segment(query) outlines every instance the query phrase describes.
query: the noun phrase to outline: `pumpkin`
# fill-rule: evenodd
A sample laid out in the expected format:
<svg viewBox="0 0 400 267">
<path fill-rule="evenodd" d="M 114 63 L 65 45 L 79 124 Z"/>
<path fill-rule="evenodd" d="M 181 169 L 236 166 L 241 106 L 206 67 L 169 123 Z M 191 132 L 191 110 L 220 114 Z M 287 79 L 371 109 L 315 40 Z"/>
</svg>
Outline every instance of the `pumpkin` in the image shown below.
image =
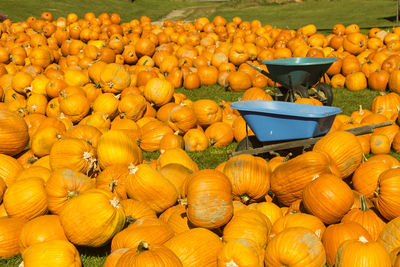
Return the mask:
<svg viewBox="0 0 400 267">
<path fill-rule="evenodd" d="M 388 267 L 392 266 L 391 259 L 389 254 L 382 245 L 377 242 L 373 241 L 369 241 L 362 236 L 358 239 L 347 240 L 342 243 L 339 247 L 335 259 L 335 266 L 339 267 L 352 266 L 362 266 L 366 264 L 366 263 L 371 266 L 377 266 Z"/>
<path fill-rule="evenodd" d="M 166 165 L 165 165 L 159 169 L 159 172 L 166 178 L 174 185 L 178 192 L 178 197 L 181 197 L 181 188 L 184 181 L 189 175 L 193 174 L 193 171 L 183 165 L 182 165 L 178 163 L 171 163 Z"/>
<path fill-rule="evenodd" d="M 228 85 L 229 83 L 228 89 L 231 91 L 237 92 L 240 91 L 245 91 L 251 87 L 252 85 L 252 81 L 250 76 L 246 73 L 242 71 L 234 71 L 236 72 L 231 72 L 228 77 Z"/>
<path fill-rule="evenodd" d="M 258 246 L 264 249 L 267 244 L 268 238 L 272 225 L 270 221 L 267 216 L 258 211 L 250 209 L 241 209 L 235 212 L 231 220 L 225 226 L 223 230 L 222 240 L 225 242 L 228 242 L 233 240 L 242 239 L 252 242 Z"/>
<path fill-rule="evenodd" d="M 379 243 L 383 245 L 386 250 L 390 253 L 400 246 L 400 226 L 399 228 L 400 222 L 400 217 L 391 220 L 385 225 L 380 234 L 377 240 Z"/>
<path fill-rule="evenodd" d="M 332 174 L 337 176 L 341 174 L 338 169 L 330 157 L 321 152 L 309 151 L 291 159 L 290 159 L 277 167 L 271 175 L 271 189 L 275 194 L 279 202 L 287 206 L 297 200 L 302 199 L 303 195 L 303 191 L 307 184 L 313 180 L 313 178 L 324 173 Z"/>
<path fill-rule="evenodd" d="M 103 93 L 96 98 L 92 105 L 93 112 L 101 112 L 105 115 L 112 118 L 115 117 L 118 111 L 119 102 L 119 98 L 113 94 L 111 93 Z"/>
<path fill-rule="evenodd" d="M 37 243 L 29 247 L 22 253 L 22 257 L 24 266 L 41 266 L 45 267 L 56 266 L 63 266 L 61 265 L 77 267 L 81 266 L 81 260 L 78 251 L 73 244 L 65 240 L 50 240 L 38 243 Z"/>
<path fill-rule="evenodd" d="M 36 177 L 31 178 L 17 181 L 8 187 L 3 197 L 4 206 L 7 213 L 10 217 L 18 217 L 23 218 L 28 220 L 44 214 L 47 210 L 47 197 L 46 192 L 44 186 L 44 182 L 42 178 Z"/>
<path fill-rule="evenodd" d="M 374 192 L 377 187 L 379 175 L 392 167 L 390 164 L 383 161 L 375 160 L 369 160 L 360 164 L 357 168 L 353 174 L 352 179 L 352 183 L 354 188 L 368 199 L 372 199 L 374 195 Z"/>
<path fill-rule="evenodd" d="M 266 248 L 264 256 L 265 265 L 268 266 L 292 265 L 309 266 L 324 266 L 326 262 L 326 257 L 323 245 L 316 235 L 308 229 L 301 227 L 294 227 L 286 229 L 271 239 Z M 288 241 L 292 245 L 288 247 Z"/>
<path fill-rule="evenodd" d="M 10 156 L 4 154 L 0 154 L 0 178 L 3 180 L 7 187 L 11 186 L 14 182 L 19 172 L 23 170 L 23 168 L 21 164 L 14 158 Z"/>
<path fill-rule="evenodd" d="M 210 144 L 210 140 L 209 139 L 202 129 L 197 128 L 193 128 L 193 129 L 188 130 L 183 137 L 184 141 L 185 150 L 190 152 L 197 151 L 202 151 L 208 148 Z"/>
<path fill-rule="evenodd" d="M 30 146 L 35 156 L 42 157 L 44 156 L 49 155 L 52 147 L 57 141 L 61 139 L 63 133 L 58 128 L 51 126 L 40 129 L 38 129 L 32 137 L 30 141 Z"/>
<path fill-rule="evenodd" d="M 163 152 L 157 160 L 157 167 L 158 169 L 162 168 L 167 165 L 170 164 L 174 163 L 182 165 L 190 170 L 190 171 L 195 172 L 199 170 L 198 166 L 197 165 L 189 156 L 183 149 L 177 148 L 172 148 L 174 149 L 169 149 Z"/>
<path fill-rule="evenodd" d="M 391 93 L 379 95 L 375 97 L 372 101 L 371 106 L 371 110 L 372 112 L 385 115 L 388 119 L 394 121 L 396 120 L 398 115 L 398 111 L 400 108 L 400 97 L 397 93 L 391 92 Z"/>
<path fill-rule="evenodd" d="M 19 254 L 19 249 L 18 240 L 23 226 L 26 221 L 25 219 L 21 218 L 0 217 L 0 257 L 4 258 L 8 258 L 13 256 Z"/>
<path fill-rule="evenodd" d="M 339 222 L 344 215 L 349 211 L 354 202 L 353 193 L 350 187 L 338 177 L 331 174 L 321 174 L 308 184 L 303 191 L 303 203 L 305 208 L 311 213 L 321 219 L 324 223 L 329 224 Z"/>
<path fill-rule="evenodd" d="M 131 79 L 129 74 L 121 65 L 114 63 L 110 63 L 103 67 L 100 74 L 100 84 L 103 90 L 103 92 L 115 93 L 119 93 L 129 86 Z"/>
<path fill-rule="evenodd" d="M 244 154 L 230 158 L 225 165 L 222 172 L 228 177 L 232 184 L 232 194 L 234 200 L 240 200 L 245 204 L 258 201 L 266 195 L 270 187 L 270 182 L 271 172 L 267 161 L 260 157 Z"/>
<path fill-rule="evenodd" d="M 386 224 L 372 209 L 369 209 L 364 196 L 362 194 L 360 197 L 361 207 L 352 209 L 342 218 L 341 222 L 356 222 L 363 226 L 367 230 L 374 241 L 378 239 L 380 233 Z"/>
<path fill-rule="evenodd" d="M 208 266 L 206 265 L 215 266 L 217 263 L 217 257 L 219 252 L 223 246 L 223 244 L 218 235 L 207 229 L 203 228 L 194 228 L 176 235 L 163 244 L 175 253 L 178 257 L 184 266 Z"/>
<path fill-rule="evenodd" d="M 264 250 L 258 247 L 254 244 L 246 240 L 234 240 L 224 243 L 222 248 L 218 254 L 218 266 L 229 266 L 230 263 L 234 266 L 247 266 L 262 267 L 264 266 L 264 262 L 263 258 Z"/>
<path fill-rule="evenodd" d="M 120 118 L 118 115 L 111 123 L 111 130 L 119 130 L 124 132 L 128 134 L 131 138 L 137 142 L 140 138 L 141 137 L 141 133 L 139 125 L 134 121 L 126 118 Z"/>
<path fill-rule="evenodd" d="M 372 134 L 370 138 L 371 148 L 371 153 L 374 154 L 388 154 L 390 151 L 391 147 L 391 143 L 388 137 L 388 136 L 381 134 Z"/>
<path fill-rule="evenodd" d="M 0 153 L 12 156 L 16 155 L 24 150 L 28 143 L 29 137 L 28 128 L 26 123 L 24 119 L 19 116 L 15 113 L 8 110 L 0 110 Z"/>
<path fill-rule="evenodd" d="M 339 247 L 344 241 L 352 239 L 358 239 L 362 236 L 369 241 L 372 239 L 369 234 L 360 224 L 353 222 L 347 222 L 349 223 L 330 224 L 326 229 L 322 237 L 322 242 L 324 246 L 326 254 L 327 259 L 327 263 L 332 266 L 335 262 L 335 258 L 337 251 Z"/>
<path fill-rule="evenodd" d="M 142 117 L 143 116 L 146 109 L 146 99 L 141 95 L 130 95 L 123 97 L 120 101 L 118 106 L 118 110 L 122 118 L 127 118 L 136 121 Z"/>
<path fill-rule="evenodd" d="M 250 209 L 254 209 L 262 213 L 268 217 L 272 224 L 273 225 L 277 220 L 283 216 L 282 211 L 277 205 L 272 202 L 268 201 L 266 201 L 262 202 L 252 203 L 247 206 Z"/>
<path fill-rule="evenodd" d="M 313 148 L 313 151 L 318 151 L 327 153 L 332 159 L 338 168 L 340 172 L 340 177 L 343 178 L 347 177 L 352 174 L 361 162 L 362 156 L 362 149 L 360 144 L 355 135 L 346 131 L 341 130 L 329 133 L 316 142 Z"/>
<path fill-rule="evenodd" d="M 284 230 L 288 228 L 299 227 L 303 227 L 308 229 L 316 235 L 320 240 L 326 228 L 323 222 L 317 217 L 313 215 L 304 213 L 291 213 L 278 218 L 273 225 L 269 236 L 269 240 L 273 238 L 278 234 Z"/>
<path fill-rule="evenodd" d="M 386 71 L 377 69 L 377 70 L 371 73 L 370 72 L 370 77 L 368 79 L 368 87 L 373 90 L 380 91 L 385 91 L 388 85 L 390 74 Z"/>
<path fill-rule="evenodd" d="M 95 169 L 96 156 L 94 148 L 84 140 L 75 138 L 69 138 L 65 139 L 61 139 L 54 143 L 50 151 L 50 165 L 52 170 L 67 168 L 87 174 L 88 174 Z"/>
<path fill-rule="evenodd" d="M 347 88 L 352 91 L 356 91 L 363 90 L 367 88 L 367 79 L 364 73 L 362 72 L 355 72 L 346 76 L 345 84 L 346 88 Z"/>
<path fill-rule="evenodd" d="M 195 114 L 197 118 L 198 124 L 202 126 L 207 126 L 215 122 L 218 122 L 222 120 L 222 110 L 220 106 L 214 101 L 209 99 L 202 99 L 195 101 L 193 104 L 193 109 Z"/>
<path fill-rule="evenodd" d="M 400 91 L 400 70 L 396 69 L 391 72 L 389 78 L 389 85 L 388 83 L 389 90 L 394 92 L 399 93 Z"/>
<path fill-rule="evenodd" d="M 105 169 L 108 166 L 116 164 L 124 164 L 128 165 L 132 163 L 136 164 L 142 161 L 142 152 L 138 146 L 130 136 L 124 132 L 119 130 L 109 130 L 100 137 L 98 141 L 97 148 L 97 153 L 99 165 L 101 169 Z"/>
<path fill-rule="evenodd" d="M 61 225 L 60 220 L 58 215 L 42 215 L 31 220 L 25 223 L 22 228 L 19 238 L 19 244 L 20 252 L 23 253 L 25 249 L 37 243 L 52 240 L 63 240 L 68 241 L 66 237 L 63 229 Z"/>
<path fill-rule="evenodd" d="M 138 246 L 127 251 L 118 259 L 117 265 L 122 267 L 125 266 L 147 266 L 151 265 L 155 266 L 159 265 L 162 266 L 181 267 L 183 266 L 179 258 L 169 249 L 164 246 L 160 245 L 149 245 L 146 241 L 141 241 Z"/>
<path fill-rule="evenodd" d="M 167 119 L 168 125 L 175 131 L 179 131 L 177 132 L 183 134 L 185 133 L 196 126 L 197 120 L 194 110 L 188 106 L 183 104 L 179 104 L 181 105 L 174 105 L 171 109 L 168 115 Z"/>
<path fill-rule="evenodd" d="M 374 202 L 375 206 L 381 215 L 388 220 L 391 220 L 399 216 L 400 206 L 399 208 L 400 203 L 397 198 L 398 196 L 397 192 L 400 190 L 400 185 L 399 181 L 400 169 L 396 168 L 392 168 L 385 171 L 380 174 L 378 179 L 377 186 L 374 193 Z"/>
<path fill-rule="evenodd" d="M 171 101 L 172 97 L 173 97 L 174 89 L 173 85 L 167 80 L 156 77 L 149 80 L 145 86 L 143 93 L 145 98 L 150 102 L 155 104 L 155 105 L 159 107 Z"/>
<path fill-rule="evenodd" d="M 157 120 L 145 124 L 141 129 L 142 133 L 141 139 L 137 142 L 139 142 L 140 148 L 146 151 L 154 151 L 159 150 L 161 141 L 164 136 L 168 134 L 173 134 L 173 131 L 167 124 Z"/>
<path fill-rule="evenodd" d="M 152 219 L 151 222 L 142 221 L 143 225 L 136 225 L 140 220 L 129 226 L 115 235 L 111 242 L 111 252 L 121 248 L 136 248 L 144 239 L 151 245 L 159 245 L 163 244 L 174 236 L 174 233 L 170 227 L 164 222 L 162 222 L 158 219 Z"/>
<path fill-rule="evenodd" d="M 353 32 L 347 35 L 346 35 L 343 42 L 343 46 L 344 50 L 356 55 L 357 55 L 364 51 L 367 47 L 367 36 L 361 33 L 357 32 Z"/>
<path fill-rule="evenodd" d="M 184 142 L 183 137 L 178 134 L 178 132 L 174 132 L 176 133 L 171 133 L 164 135 L 160 141 L 160 145 L 159 146 L 160 150 L 164 150 L 164 151 L 171 148 L 184 148 Z"/>
<path fill-rule="evenodd" d="M 70 128 L 65 132 L 63 133 L 62 138 L 76 138 L 84 140 L 95 148 L 97 147 L 97 144 L 99 139 L 102 134 L 100 130 L 93 126 L 89 125 L 74 125 L 74 126 Z"/>
<path fill-rule="evenodd" d="M 217 122 L 212 124 L 208 127 L 207 128 L 205 132 L 206 136 L 210 139 L 210 142 L 213 147 L 225 147 L 230 144 L 233 140 L 234 137 L 233 134 L 232 126 L 225 122 Z"/>
<path fill-rule="evenodd" d="M 209 169 L 199 171 L 193 174 L 188 177 L 187 192 L 187 216 L 190 222 L 195 226 L 211 229 L 220 227 L 226 224 L 231 218 L 233 214 L 233 208 L 231 195 L 232 191 L 232 186 L 228 178 L 221 172 Z"/>
<path fill-rule="evenodd" d="M 126 188 L 129 198 L 131 198 L 142 201 L 146 203 L 153 209 L 158 213 L 159 213 L 170 207 L 175 204 L 177 197 L 177 191 L 175 187 L 172 183 L 156 170 L 146 164 L 139 164 L 139 165 L 131 167 L 127 180 Z"/>
<path fill-rule="evenodd" d="M 75 244 L 96 247 L 102 246 L 112 238 L 117 233 L 122 230 L 125 224 L 125 214 L 116 196 L 107 191 L 99 189 L 91 189 L 69 200 L 64 206 L 59 215 L 61 223 L 63 227 L 68 240 Z M 95 217 L 95 224 L 93 220 Z"/>
<path fill-rule="evenodd" d="M 120 203 L 124 210 L 126 218 L 126 223 L 131 224 L 138 220 L 143 219 L 156 219 L 157 217 L 156 212 L 147 204 L 145 202 L 132 199 L 124 199 L 120 201 Z"/>
<path fill-rule="evenodd" d="M 28 179 L 32 177 L 38 177 L 40 178 L 46 183 L 49 178 L 51 174 L 51 170 L 50 170 L 47 168 L 40 166 L 32 166 L 29 168 L 24 169 L 17 175 L 16 180 L 16 181 L 26 179 Z"/>
<path fill-rule="evenodd" d="M 110 165 L 100 172 L 96 178 L 96 188 L 103 189 L 112 192 L 120 199 L 128 199 L 125 186 L 126 184 L 126 178 L 129 173 L 128 164 L 113 164 L 115 165 Z"/>
</svg>

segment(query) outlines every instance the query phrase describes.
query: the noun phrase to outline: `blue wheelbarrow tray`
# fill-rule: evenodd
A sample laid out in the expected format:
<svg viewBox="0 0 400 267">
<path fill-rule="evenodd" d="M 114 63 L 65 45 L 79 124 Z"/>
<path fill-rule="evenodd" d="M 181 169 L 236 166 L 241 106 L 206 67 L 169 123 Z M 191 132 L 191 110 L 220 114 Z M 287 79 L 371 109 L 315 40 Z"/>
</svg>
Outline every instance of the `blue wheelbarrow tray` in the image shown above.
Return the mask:
<svg viewBox="0 0 400 267">
<path fill-rule="evenodd" d="M 283 140 L 300 139 L 304 139 L 318 136 L 326 134 L 330 129 L 337 114 L 343 112 L 340 108 L 328 106 L 321 106 L 288 102 L 276 101 L 251 100 L 249 101 L 240 101 L 231 103 L 230 107 L 238 110 L 241 115 L 254 133 L 258 140 L 262 142 Z"/>
<path fill-rule="evenodd" d="M 291 58 L 285 58 L 270 60 L 262 61 L 262 64 L 266 65 L 269 73 L 265 74 L 274 81 L 289 89 L 295 88 L 300 85 L 304 86 L 308 88 L 320 81 L 322 77 L 332 64 L 339 59 L 333 58 L 309 57 L 293 57 Z"/>
</svg>

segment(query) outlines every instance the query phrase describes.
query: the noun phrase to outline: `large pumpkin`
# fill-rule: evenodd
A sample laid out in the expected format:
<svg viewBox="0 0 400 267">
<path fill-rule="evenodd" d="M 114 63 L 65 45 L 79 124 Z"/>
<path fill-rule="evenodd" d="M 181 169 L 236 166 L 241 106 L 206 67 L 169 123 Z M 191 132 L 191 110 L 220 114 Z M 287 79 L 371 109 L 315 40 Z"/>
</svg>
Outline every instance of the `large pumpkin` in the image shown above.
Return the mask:
<svg viewBox="0 0 400 267">
<path fill-rule="evenodd" d="M 0 257 L 4 258 L 8 258 L 14 255 L 19 254 L 19 249 L 18 240 L 23 226 L 26 220 L 22 218 L 17 218 L 1 217 L 0 220 Z"/>
<path fill-rule="evenodd" d="M 98 142 L 97 149 L 98 159 L 100 168 L 104 169 L 110 165 L 119 164 L 124 164 L 128 165 L 132 163 L 136 164 L 142 161 L 142 152 L 132 138 L 127 134 L 119 130 L 109 130 L 101 136 Z"/>
<path fill-rule="evenodd" d="M 243 154 L 230 158 L 225 165 L 222 172 L 228 177 L 232 184 L 232 192 L 234 200 L 240 200 L 245 204 L 256 201 L 264 197 L 267 193 L 270 187 L 270 180 L 271 172 L 267 161 L 260 157 Z"/>
<path fill-rule="evenodd" d="M 340 177 L 345 178 L 351 175 L 359 165 L 361 162 L 363 154 L 361 146 L 355 135 L 349 132 L 343 130 L 339 130 L 330 133 L 321 138 L 313 147 L 313 151 L 325 152 L 329 155 L 338 168 L 340 172 Z"/>
<path fill-rule="evenodd" d="M 130 75 L 127 70 L 124 69 L 122 65 L 114 63 L 110 63 L 105 66 L 101 71 L 100 78 L 100 84 L 104 92 L 114 93 L 118 93 L 122 92 L 122 90 L 128 87 L 130 83 L 131 80 Z"/>
<path fill-rule="evenodd" d="M 118 200 L 117 197 L 110 192 L 99 189 L 91 189 L 69 200 L 60 212 L 60 220 L 68 240 L 75 244 L 96 247 L 102 246 L 110 240 L 117 233 L 122 230 L 125 224 L 125 213 Z"/>
<path fill-rule="evenodd" d="M 400 175 L 400 169 L 396 168 L 392 168 L 387 170 L 380 174 L 375 192 L 374 193 L 375 198 L 374 200 L 375 206 L 378 210 L 382 216 L 388 220 L 391 220 L 400 216 L 400 203 L 399 199 L 400 181 L 399 183 Z"/>
<path fill-rule="evenodd" d="M 286 229 L 270 240 L 266 248 L 264 258 L 266 266 L 309 266 L 316 266 L 314 267 L 324 266 L 326 262 L 326 257 L 323 245 L 317 236 L 307 228 L 299 227 L 295 227 Z"/>
<path fill-rule="evenodd" d="M 69 242 L 65 240 L 50 240 L 35 244 L 31 246 L 24 251 L 22 255 L 23 262 L 23 266 L 41 266 L 45 267 L 58 266 L 64 266 L 79 267 L 82 265 L 78 250 L 76 249 L 74 245 Z"/>
<path fill-rule="evenodd" d="M 313 180 L 313 178 L 324 173 L 331 173 L 338 176 L 340 174 L 337 168 L 330 158 L 326 154 L 314 151 L 309 151 L 285 162 L 277 167 L 271 175 L 271 189 L 275 194 L 278 200 L 284 205 L 288 206 L 293 202 L 302 198 L 304 189 L 307 184 Z"/>
<path fill-rule="evenodd" d="M 8 110 L 0 110 L 0 153 L 8 155 L 13 156 L 23 151 L 27 145 L 29 139 L 28 128 L 26 123 L 24 119 L 19 116 L 15 113 Z"/>
<path fill-rule="evenodd" d="M 177 190 L 173 184 L 160 173 L 147 164 L 140 164 L 137 166 L 132 166 L 129 173 L 127 180 L 126 189 L 129 197 L 138 200 L 142 201 L 148 204 L 154 210 L 159 213 L 163 211 L 169 207 L 173 206 L 177 200 L 178 194 Z"/>
<path fill-rule="evenodd" d="M 303 192 L 303 203 L 305 208 L 311 213 L 319 218 L 325 223 L 330 224 L 339 222 L 344 215 L 349 211 L 354 201 L 353 193 L 350 187 L 342 180 L 338 177 L 331 174 L 321 174 L 321 175 L 309 183 L 308 183 Z"/>
<path fill-rule="evenodd" d="M 144 90 L 143 92 L 145 97 L 149 102 L 153 103 L 157 106 L 159 107 L 171 101 L 172 97 L 173 97 L 174 89 L 173 85 L 167 80 L 163 79 L 156 77 L 158 78 L 153 78 L 149 80 L 145 86 Z"/>
<path fill-rule="evenodd" d="M 187 192 L 187 215 L 190 222 L 195 226 L 207 228 L 211 229 L 220 227 L 226 224 L 231 218 L 233 214 L 233 207 L 231 193 L 232 195 L 232 185 L 228 178 L 221 172 L 209 169 L 199 171 L 193 174 L 188 177 Z"/>
</svg>

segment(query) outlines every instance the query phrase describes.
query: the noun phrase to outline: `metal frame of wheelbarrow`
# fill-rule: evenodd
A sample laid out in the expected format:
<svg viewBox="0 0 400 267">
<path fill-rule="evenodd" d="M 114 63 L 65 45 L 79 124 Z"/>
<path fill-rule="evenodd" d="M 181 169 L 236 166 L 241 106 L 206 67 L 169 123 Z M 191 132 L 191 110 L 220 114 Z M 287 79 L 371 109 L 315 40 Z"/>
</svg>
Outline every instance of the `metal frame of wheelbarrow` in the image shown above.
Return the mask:
<svg viewBox="0 0 400 267">
<path fill-rule="evenodd" d="M 286 151 L 286 154 L 291 153 L 291 149 L 292 151 L 297 148 L 299 154 L 310 148 L 319 140 L 324 136 L 321 136 L 304 139 L 270 142 L 262 142 L 258 141 L 257 137 L 248 135 L 248 126 L 246 121 L 246 137 L 241 140 L 238 144 L 235 152 L 229 153 L 228 156 L 231 157 L 242 154 L 247 154 L 256 155 L 268 153 L 272 156 L 279 154 L 278 151 Z M 367 134 L 373 133 L 374 129 L 377 128 L 393 125 L 392 121 L 385 122 L 376 124 L 362 126 L 344 130 L 352 133 L 357 136 Z"/>
<path fill-rule="evenodd" d="M 338 59 L 334 58 L 302 57 L 295 57 L 291 58 L 286 58 L 262 61 L 268 68 L 268 72 L 259 67 L 248 62 L 245 62 L 261 73 L 271 79 L 274 83 L 274 90 L 275 100 L 279 100 L 293 102 L 300 97 L 307 98 L 315 98 L 321 101 L 325 105 L 331 106 L 333 99 L 332 87 L 326 83 L 325 77 L 325 73 L 330 66 Z M 277 83 L 281 84 L 285 91 L 284 93 L 277 87 Z M 283 100 L 278 98 L 283 96 Z M 323 82 L 319 81 L 323 78 Z M 315 83 L 316 87 L 312 87 Z"/>
</svg>

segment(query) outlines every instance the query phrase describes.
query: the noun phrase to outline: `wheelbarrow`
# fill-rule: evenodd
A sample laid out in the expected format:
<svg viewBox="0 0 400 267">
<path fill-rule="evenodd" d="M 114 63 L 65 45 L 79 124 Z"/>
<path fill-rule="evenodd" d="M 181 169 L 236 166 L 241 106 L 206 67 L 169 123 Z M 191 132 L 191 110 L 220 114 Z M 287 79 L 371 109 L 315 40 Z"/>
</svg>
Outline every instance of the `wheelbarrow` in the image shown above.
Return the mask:
<svg viewBox="0 0 400 267">
<path fill-rule="evenodd" d="M 265 159 L 278 154 L 285 157 L 288 154 L 297 155 L 303 153 L 310 148 L 330 130 L 336 115 L 342 112 L 340 108 L 329 106 L 323 106 L 277 101 L 249 100 L 251 101 L 240 101 L 231 103 L 230 107 L 237 110 L 244 119 L 246 123 L 246 137 L 238 143 L 236 151 L 229 154 L 230 157 L 241 154 L 251 154 L 255 155 L 262 154 Z M 345 130 L 357 135 L 361 135 L 371 133 L 377 128 L 391 125 L 392 121 L 364 126 Z M 255 136 L 249 136 L 247 125 L 254 132 Z"/>
<path fill-rule="evenodd" d="M 271 79 L 274 83 L 274 90 L 275 100 L 294 102 L 299 98 L 314 98 L 320 100 L 323 104 L 328 106 L 332 105 L 333 99 L 333 94 L 332 87 L 326 83 L 324 74 L 337 59 L 335 58 L 307 57 L 293 57 L 291 58 L 285 58 L 263 61 L 261 62 L 267 66 L 268 72 L 259 67 L 248 62 L 245 62 L 255 69 Z M 281 85 L 281 89 L 277 88 L 277 83 Z M 319 82 L 323 76 L 324 82 Z"/>
</svg>

